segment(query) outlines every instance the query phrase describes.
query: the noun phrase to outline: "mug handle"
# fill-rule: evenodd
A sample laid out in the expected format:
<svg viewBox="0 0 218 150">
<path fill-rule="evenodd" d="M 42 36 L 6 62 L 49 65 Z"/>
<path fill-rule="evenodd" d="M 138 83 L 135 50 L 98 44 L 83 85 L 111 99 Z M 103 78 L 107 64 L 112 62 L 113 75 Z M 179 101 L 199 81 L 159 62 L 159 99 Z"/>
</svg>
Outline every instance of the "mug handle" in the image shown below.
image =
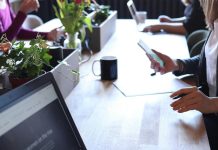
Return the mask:
<svg viewBox="0 0 218 150">
<path fill-rule="evenodd" d="M 100 60 L 95 60 L 92 65 L 92 71 L 95 76 L 101 76 L 101 73 L 97 75 L 94 70 L 94 66 L 98 61 L 100 64 Z"/>
</svg>

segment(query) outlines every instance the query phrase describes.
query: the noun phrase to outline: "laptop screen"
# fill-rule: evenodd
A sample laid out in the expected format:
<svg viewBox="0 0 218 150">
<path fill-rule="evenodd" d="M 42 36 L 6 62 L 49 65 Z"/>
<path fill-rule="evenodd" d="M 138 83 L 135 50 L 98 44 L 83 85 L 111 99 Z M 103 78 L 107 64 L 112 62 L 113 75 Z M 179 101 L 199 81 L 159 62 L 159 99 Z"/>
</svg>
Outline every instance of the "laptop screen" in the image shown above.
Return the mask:
<svg viewBox="0 0 218 150">
<path fill-rule="evenodd" d="M 128 8 L 132 17 L 136 22 L 138 25 L 140 22 L 136 14 L 137 11 L 133 1 L 131 0 L 129 0 L 127 3 Z"/>
<path fill-rule="evenodd" d="M 38 79 L 39 82 L 33 82 L 16 90 L 11 92 L 5 96 L 0 97 L 1 102 L 0 103 L 0 149 L 9 150 L 36 150 L 40 149 L 45 150 L 70 150 L 85 149 L 84 145 L 73 121 L 69 116 L 69 112 L 64 104 L 62 99 L 52 83 L 55 80 L 51 80 L 43 79 L 48 81 L 42 82 Z M 48 74 L 43 77 L 40 78 L 48 78 Z M 13 95 L 19 95 L 17 97 Z M 49 77 L 52 75 L 50 73 Z"/>
</svg>

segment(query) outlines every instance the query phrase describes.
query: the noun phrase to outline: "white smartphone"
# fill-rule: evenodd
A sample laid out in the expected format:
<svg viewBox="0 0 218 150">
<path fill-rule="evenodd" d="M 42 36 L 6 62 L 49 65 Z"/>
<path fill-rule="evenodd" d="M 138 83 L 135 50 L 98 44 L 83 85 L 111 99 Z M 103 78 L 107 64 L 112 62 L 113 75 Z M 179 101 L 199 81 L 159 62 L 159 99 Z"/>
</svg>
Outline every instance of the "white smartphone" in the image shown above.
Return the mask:
<svg viewBox="0 0 218 150">
<path fill-rule="evenodd" d="M 149 55 L 156 61 L 160 64 L 161 67 L 164 67 L 164 63 L 162 59 L 161 61 L 161 58 L 155 53 L 150 49 L 144 41 L 140 39 L 138 43 L 139 46 Z"/>
</svg>

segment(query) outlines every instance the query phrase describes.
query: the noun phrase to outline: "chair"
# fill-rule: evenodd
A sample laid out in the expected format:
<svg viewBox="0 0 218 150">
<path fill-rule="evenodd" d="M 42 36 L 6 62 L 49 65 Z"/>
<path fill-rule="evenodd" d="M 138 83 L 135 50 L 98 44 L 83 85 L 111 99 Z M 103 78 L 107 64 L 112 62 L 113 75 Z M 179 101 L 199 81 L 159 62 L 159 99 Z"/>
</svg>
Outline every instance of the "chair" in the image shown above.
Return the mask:
<svg viewBox="0 0 218 150">
<path fill-rule="evenodd" d="M 207 30 L 199 30 L 192 32 L 187 38 L 187 42 L 190 53 L 194 45 L 198 43 L 200 41 L 207 39 L 207 37 L 209 33 L 209 31 Z M 202 43 L 197 47 L 202 46 L 203 46 Z"/>
<path fill-rule="evenodd" d="M 28 29 L 33 29 L 43 24 L 43 22 L 41 18 L 35 15 L 31 14 L 27 15 L 27 17 L 22 26 L 23 28 Z"/>
<path fill-rule="evenodd" d="M 42 24 L 43 24 L 43 22 L 41 18 L 35 15 L 31 14 L 30 14 L 28 15 L 27 16 L 27 17 L 22 26 L 23 28 L 28 29 L 33 29 Z M 9 0 L 9 1 L 11 4 L 12 8 L 15 13 L 17 13 L 20 7 L 20 5 L 22 1 L 20 0 Z"/>
<path fill-rule="evenodd" d="M 204 39 L 198 42 L 191 48 L 190 53 L 190 57 L 196 56 L 196 55 L 200 54 L 204 44 L 206 40 L 207 39 Z"/>
</svg>

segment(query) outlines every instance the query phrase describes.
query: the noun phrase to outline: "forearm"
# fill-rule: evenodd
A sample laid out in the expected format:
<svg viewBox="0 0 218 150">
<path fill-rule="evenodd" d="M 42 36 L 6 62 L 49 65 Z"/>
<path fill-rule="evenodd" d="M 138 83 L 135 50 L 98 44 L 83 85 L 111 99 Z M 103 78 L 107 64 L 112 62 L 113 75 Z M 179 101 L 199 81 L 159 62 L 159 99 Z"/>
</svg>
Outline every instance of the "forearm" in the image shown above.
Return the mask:
<svg viewBox="0 0 218 150">
<path fill-rule="evenodd" d="M 183 25 L 182 23 L 164 23 L 162 24 L 161 25 L 161 29 L 165 31 L 165 32 L 178 34 L 185 35 L 186 34 L 186 30 Z"/>
<path fill-rule="evenodd" d="M 200 57 L 198 56 L 194 56 L 196 57 L 193 57 L 189 59 L 184 59 L 182 60 L 178 59 L 177 62 L 178 66 L 179 66 L 177 70 L 173 72 L 174 74 L 178 76 L 178 75 L 189 74 L 197 74 L 198 72 L 198 67 L 200 59 Z"/>
<path fill-rule="evenodd" d="M 209 108 L 210 112 L 208 113 L 218 113 L 218 97 L 210 97 L 209 100 L 208 104 L 209 102 Z"/>
<path fill-rule="evenodd" d="M 45 39 L 47 39 L 47 33 L 45 32 L 36 32 L 31 30 L 23 29 L 24 28 L 20 29 L 20 30 L 17 36 L 17 39 L 23 40 L 27 40 L 31 39 L 36 38 L 37 35 L 39 34 L 40 35 Z"/>
<path fill-rule="evenodd" d="M 186 19 L 185 15 L 184 17 L 176 18 L 172 18 L 171 21 L 173 23 L 180 23 L 184 22 L 185 18 Z"/>
<path fill-rule="evenodd" d="M 9 41 L 12 41 L 17 35 L 18 34 L 23 23 L 26 18 L 26 14 L 22 13 L 23 12 L 18 12 L 17 16 L 14 18 L 13 22 L 10 27 L 6 30 L 1 30 L 1 37 L 3 34 L 7 34 L 6 35 Z"/>
</svg>

